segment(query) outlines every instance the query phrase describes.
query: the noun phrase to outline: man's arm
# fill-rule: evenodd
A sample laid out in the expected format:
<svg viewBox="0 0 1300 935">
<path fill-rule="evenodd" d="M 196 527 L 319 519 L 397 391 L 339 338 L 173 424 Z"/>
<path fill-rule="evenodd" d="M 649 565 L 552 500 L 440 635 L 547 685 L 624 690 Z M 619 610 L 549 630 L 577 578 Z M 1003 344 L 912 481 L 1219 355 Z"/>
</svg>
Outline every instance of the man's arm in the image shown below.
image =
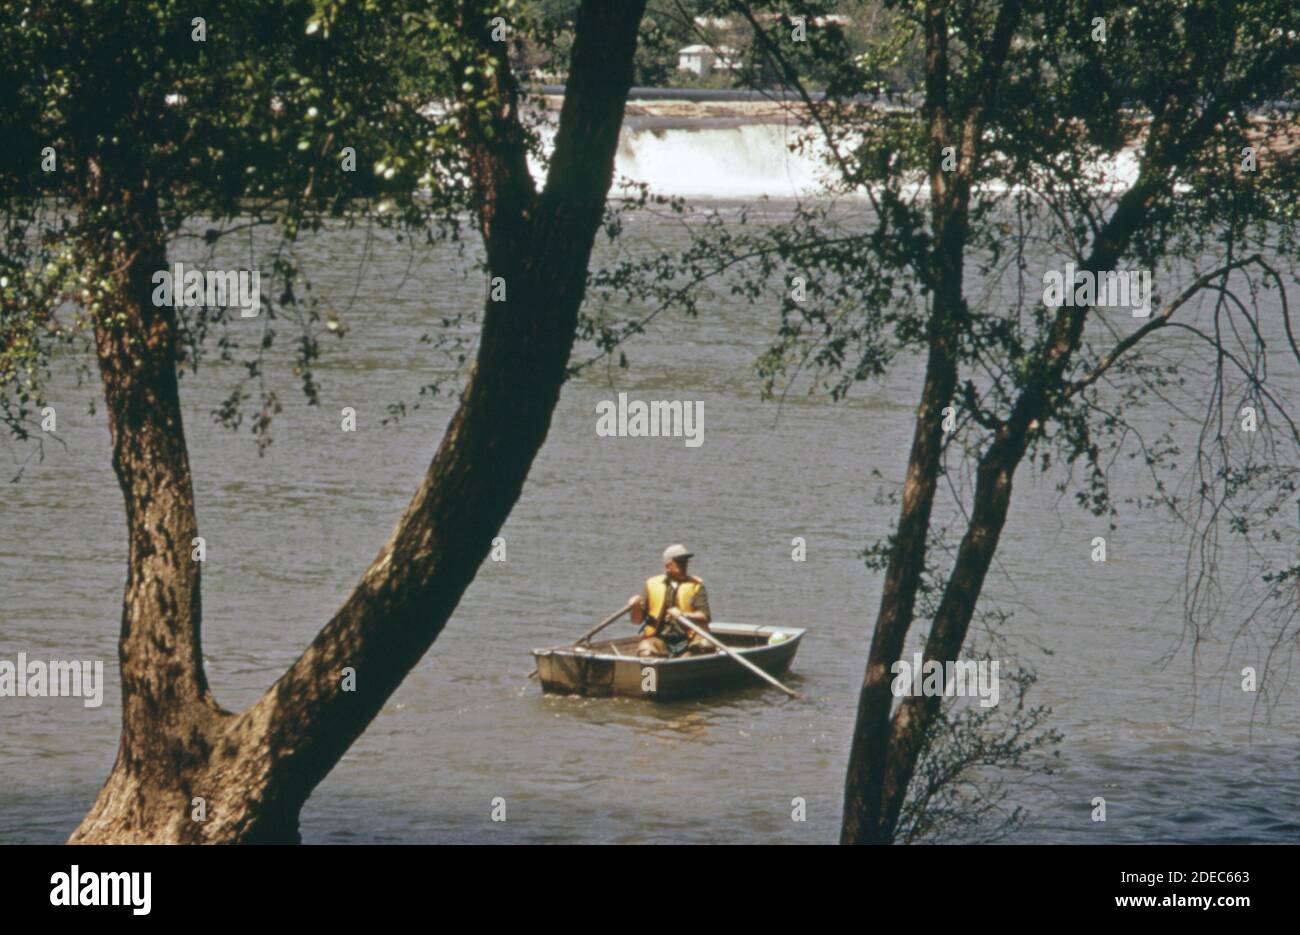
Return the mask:
<svg viewBox="0 0 1300 935">
<path fill-rule="evenodd" d="M 701 583 L 692 599 L 692 610 L 688 612 L 677 611 L 676 613 L 707 630 L 711 620 L 711 616 L 706 588 Z"/>
</svg>

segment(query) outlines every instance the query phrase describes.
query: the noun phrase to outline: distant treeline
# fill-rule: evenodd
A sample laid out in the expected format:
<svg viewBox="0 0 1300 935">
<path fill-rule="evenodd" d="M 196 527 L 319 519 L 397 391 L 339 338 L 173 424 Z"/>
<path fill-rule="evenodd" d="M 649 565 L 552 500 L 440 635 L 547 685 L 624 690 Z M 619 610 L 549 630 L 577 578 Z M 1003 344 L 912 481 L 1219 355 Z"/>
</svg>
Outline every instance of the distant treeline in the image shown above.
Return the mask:
<svg viewBox="0 0 1300 935">
<path fill-rule="evenodd" d="M 727 2 L 716 0 L 649 0 L 635 59 L 634 86 L 724 89 L 775 86 L 783 83 L 766 56 L 757 54 L 751 25 Z M 879 92 L 895 94 L 919 89 L 923 58 L 919 44 L 912 48 L 897 26 L 897 15 L 878 0 L 822 0 L 805 4 L 801 9 L 807 30 L 833 31 L 842 36 L 848 57 L 870 56 L 877 64 L 882 50 L 888 50 L 890 62 L 881 72 Z M 574 19 L 580 0 L 532 0 L 529 9 L 554 41 L 548 43 L 526 42 L 516 51 L 516 63 L 521 72 L 542 83 L 562 83 L 572 41 Z M 702 73 L 680 67 L 682 50 L 701 44 L 723 53 L 722 62 Z M 824 87 L 832 76 L 805 61 L 800 76 L 807 87 Z M 770 24 L 779 19 L 775 4 L 756 2 L 747 4 L 758 21 Z"/>
</svg>

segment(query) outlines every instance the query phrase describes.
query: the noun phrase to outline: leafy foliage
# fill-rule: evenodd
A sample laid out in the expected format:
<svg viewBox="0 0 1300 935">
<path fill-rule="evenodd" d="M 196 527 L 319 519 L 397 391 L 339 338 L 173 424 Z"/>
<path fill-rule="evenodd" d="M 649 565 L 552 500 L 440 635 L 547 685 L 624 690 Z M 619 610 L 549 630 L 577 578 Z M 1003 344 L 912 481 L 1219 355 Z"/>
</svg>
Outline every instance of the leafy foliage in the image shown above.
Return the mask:
<svg viewBox="0 0 1300 935">
<path fill-rule="evenodd" d="M 484 29 L 495 15 L 510 25 L 508 40 L 517 42 L 534 21 L 512 3 L 407 2 L 400 0 L 337 2 L 238 0 L 218 5 L 173 1 L 35 4 L 0 2 L 0 75 L 8 92 L 0 102 L 0 123 L 13 130 L 0 159 L 0 200 L 4 238 L 0 253 L 0 413 L 11 433 L 27 439 L 58 346 L 84 360 L 97 309 L 110 283 L 95 280 L 90 255 L 122 234 L 124 214 L 99 194 L 106 187 L 156 196 L 160 226 L 172 245 L 195 243 L 212 258 L 232 238 L 247 238 L 248 266 L 270 274 L 261 328 L 231 323 L 224 308 L 180 308 L 178 357 L 182 371 L 198 366 L 211 339 L 220 361 L 239 364 L 241 376 L 213 417 L 234 428 L 244 423 L 246 403 L 254 405 L 251 427 L 261 446 L 280 403 L 263 370 L 267 354 L 287 325 L 295 373 L 309 402 L 318 400 L 313 370 L 324 337 L 346 334 L 334 305 L 317 297 L 295 257 L 294 242 L 329 225 L 382 227 L 412 246 L 458 237 L 471 201 L 461 140 L 466 127 L 492 102 L 483 81 L 494 66 L 469 50 L 457 33 L 471 17 Z"/>
</svg>

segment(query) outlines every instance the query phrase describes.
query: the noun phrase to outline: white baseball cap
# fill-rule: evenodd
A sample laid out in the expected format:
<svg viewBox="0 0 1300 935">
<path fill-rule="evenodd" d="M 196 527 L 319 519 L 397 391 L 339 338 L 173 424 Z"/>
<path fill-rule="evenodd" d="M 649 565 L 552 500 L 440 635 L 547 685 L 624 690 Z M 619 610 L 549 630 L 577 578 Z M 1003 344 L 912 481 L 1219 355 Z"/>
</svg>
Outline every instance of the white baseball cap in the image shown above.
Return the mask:
<svg viewBox="0 0 1300 935">
<path fill-rule="evenodd" d="M 688 559 L 693 557 L 694 553 L 690 551 L 683 545 L 679 543 L 671 545 L 663 552 L 663 559 L 666 563 L 671 560 Z"/>
</svg>

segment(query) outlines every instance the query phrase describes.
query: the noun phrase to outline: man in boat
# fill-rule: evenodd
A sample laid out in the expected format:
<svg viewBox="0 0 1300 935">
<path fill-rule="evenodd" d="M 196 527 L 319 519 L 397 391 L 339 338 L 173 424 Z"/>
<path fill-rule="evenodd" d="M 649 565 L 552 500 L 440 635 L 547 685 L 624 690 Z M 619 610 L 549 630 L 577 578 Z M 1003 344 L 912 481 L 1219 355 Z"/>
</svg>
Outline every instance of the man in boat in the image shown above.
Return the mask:
<svg viewBox="0 0 1300 935">
<path fill-rule="evenodd" d="M 643 592 L 632 597 L 629 602 L 632 623 L 642 628 L 642 638 L 636 654 L 643 657 L 674 657 L 684 654 L 696 655 L 716 651 L 711 643 L 677 621 L 683 617 L 706 631 L 711 620 L 707 591 L 701 579 L 688 573 L 688 561 L 694 555 L 681 544 L 673 544 L 663 552 L 664 573 L 647 579 Z"/>
</svg>

